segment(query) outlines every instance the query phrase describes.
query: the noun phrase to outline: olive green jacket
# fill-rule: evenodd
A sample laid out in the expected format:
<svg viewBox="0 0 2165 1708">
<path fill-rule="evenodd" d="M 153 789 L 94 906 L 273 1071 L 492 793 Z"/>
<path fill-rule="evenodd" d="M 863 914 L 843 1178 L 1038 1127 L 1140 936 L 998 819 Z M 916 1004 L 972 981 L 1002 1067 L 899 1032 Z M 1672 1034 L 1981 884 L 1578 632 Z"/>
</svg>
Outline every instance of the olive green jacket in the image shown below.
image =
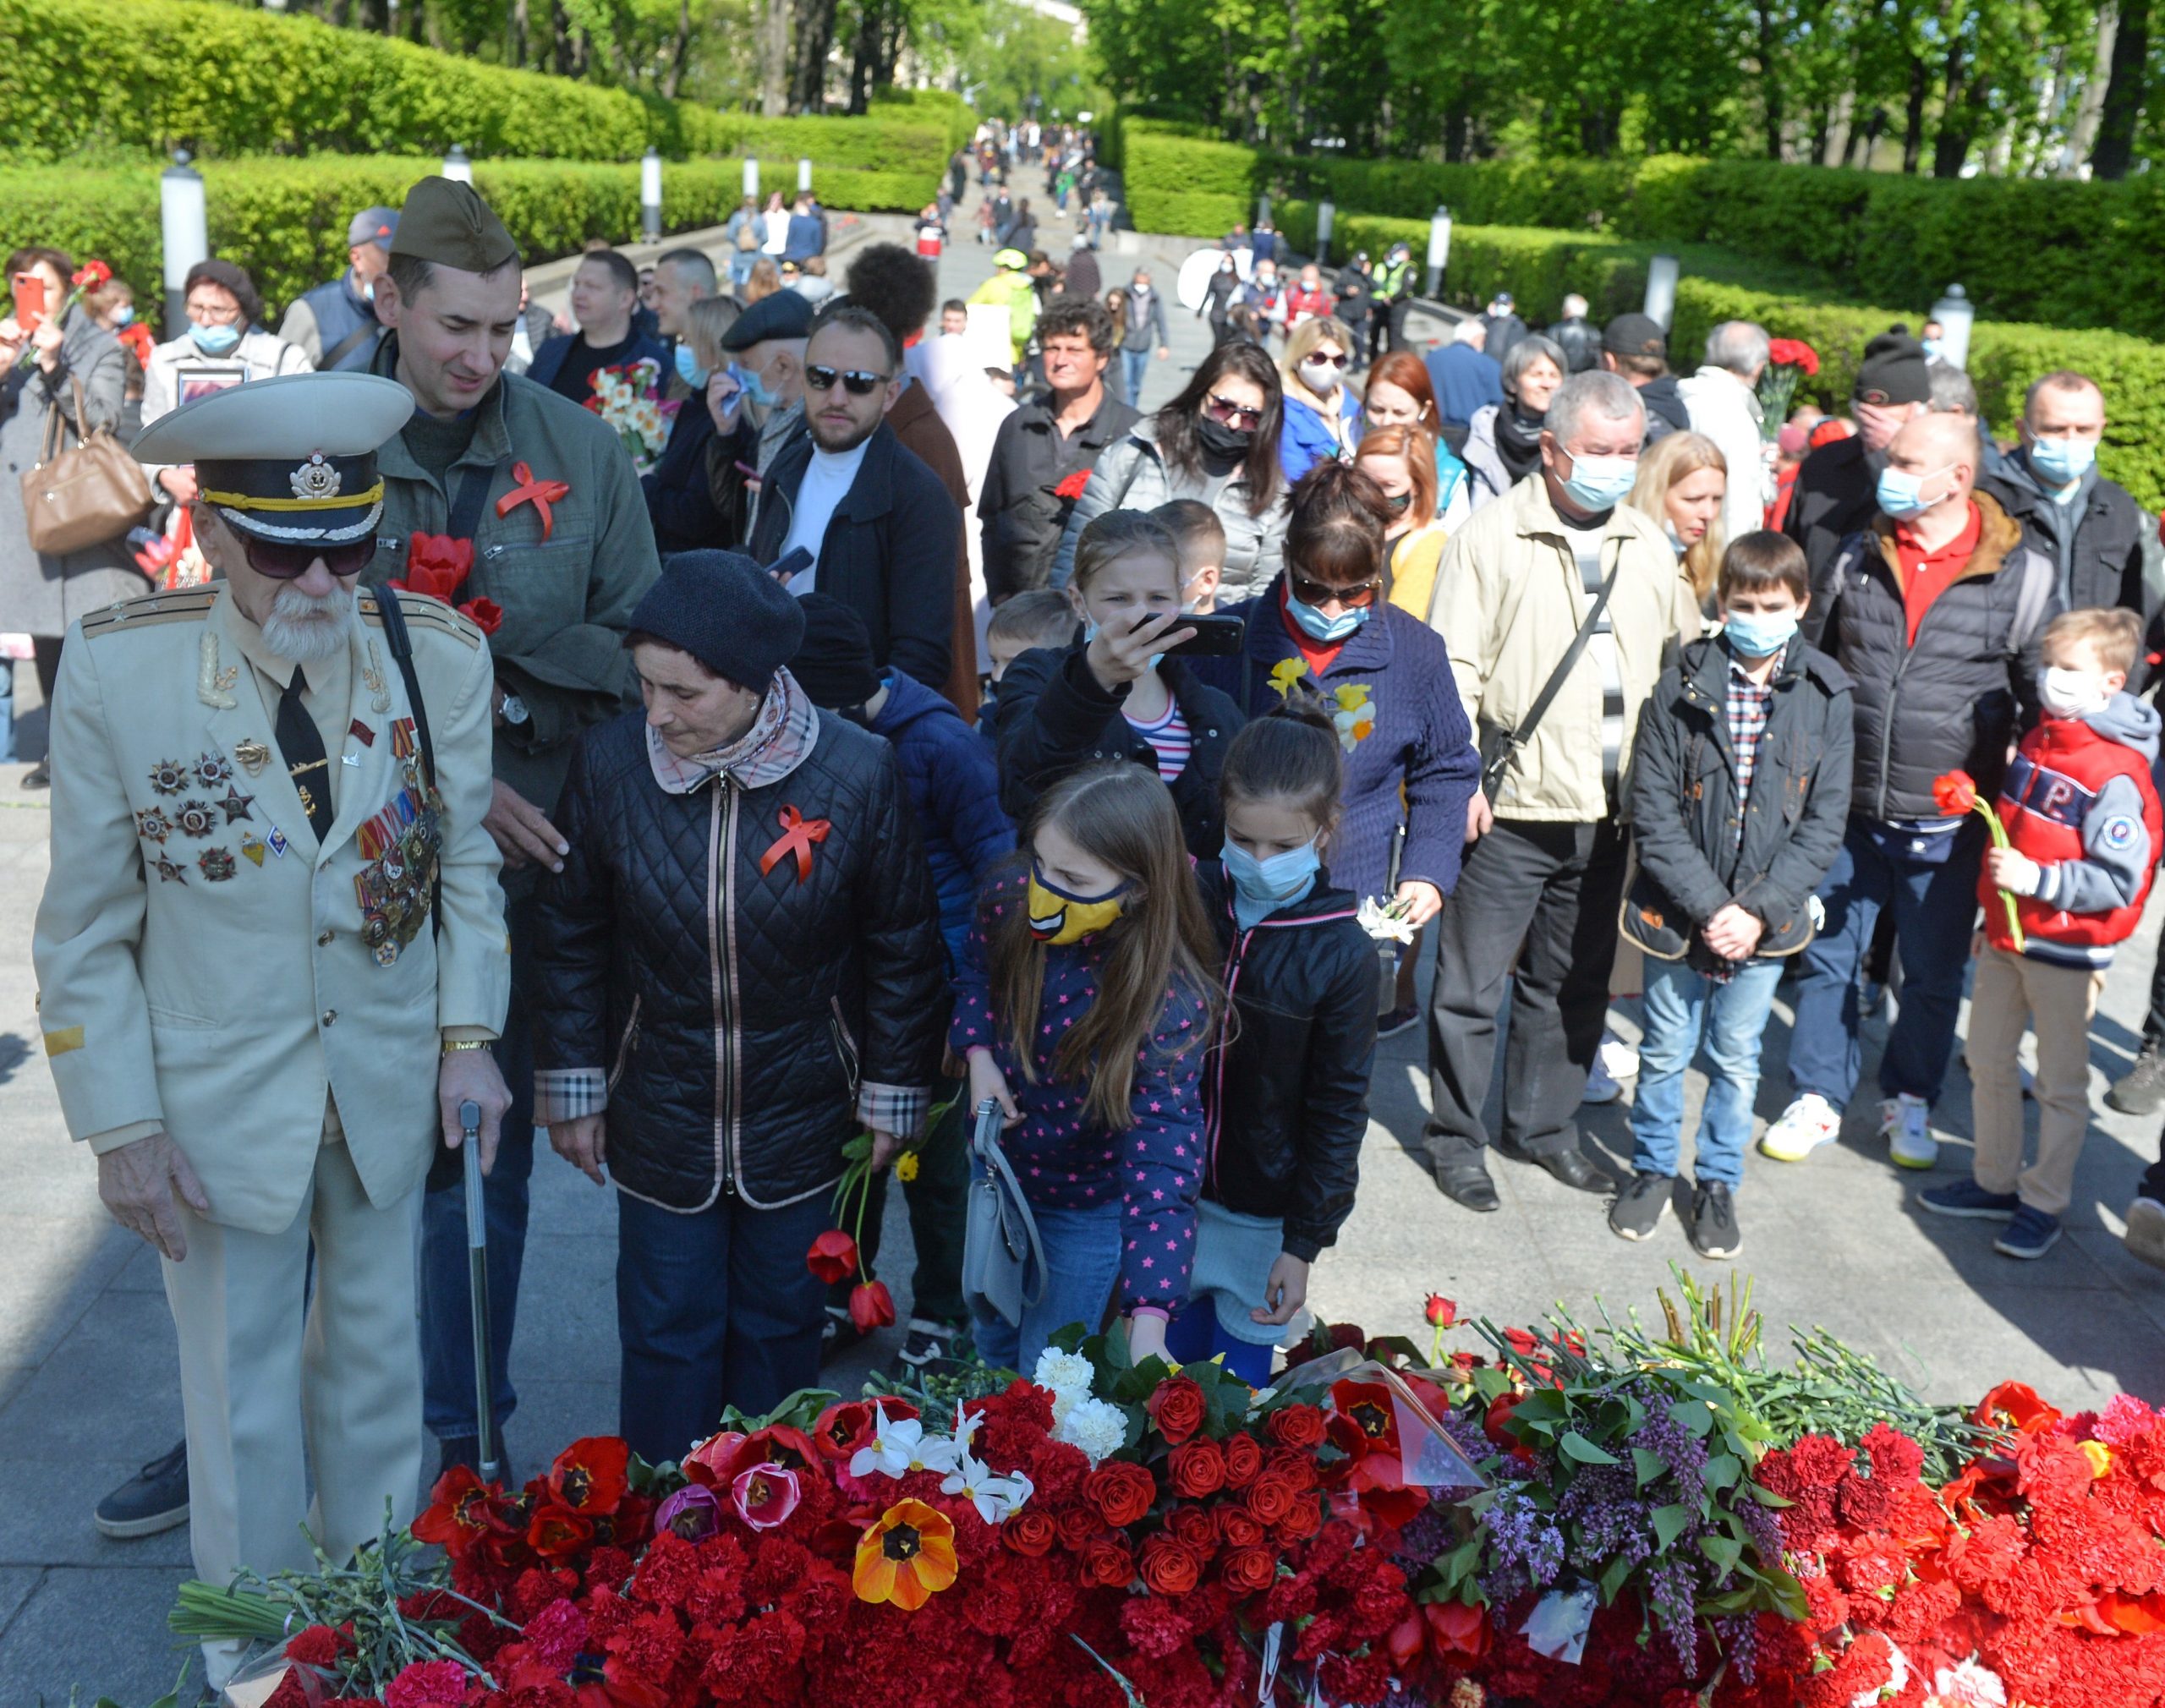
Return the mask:
<svg viewBox="0 0 2165 1708">
<path fill-rule="evenodd" d="M 530 717 L 523 725 L 500 722 L 494 733 L 494 775 L 545 812 L 553 812 L 570 767 L 572 741 L 584 728 L 613 716 L 636 700 L 636 683 L 622 643 L 636 604 L 660 574 L 657 551 L 644 500 L 630 459 L 614 432 L 595 415 L 523 377 L 506 374 L 480 405 L 473 442 L 441 482 L 421 468 L 400 435 L 377 454 L 386 490 L 375 558 L 363 578 L 371 587 L 405 576 L 412 534 L 447 533 L 452 504 L 469 468 L 493 468 L 475 534 L 473 567 L 457 600 L 492 599 L 504 615 L 489 642 L 499 683 L 524 703 Z M 569 491 L 548 501 L 549 522 L 529 497 L 500 514 L 499 503 L 520 486 L 519 467 L 535 481 L 563 483 Z M 374 369 L 386 376 L 395 373 L 397 339 L 386 337 Z M 507 888 L 517 891 L 522 874 L 507 873 Z"/>
</svg>

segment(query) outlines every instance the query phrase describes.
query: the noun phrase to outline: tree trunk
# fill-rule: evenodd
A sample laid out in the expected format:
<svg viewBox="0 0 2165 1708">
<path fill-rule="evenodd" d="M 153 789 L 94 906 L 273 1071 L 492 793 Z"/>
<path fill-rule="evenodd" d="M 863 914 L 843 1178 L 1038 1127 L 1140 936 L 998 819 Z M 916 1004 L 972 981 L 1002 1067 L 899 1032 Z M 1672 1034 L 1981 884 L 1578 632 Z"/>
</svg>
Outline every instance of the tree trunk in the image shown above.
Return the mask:
<svg viewBox="0 0 2165 1708">
<path fill-rule="evenodd" d="M 1784 103 L 1781 78 L 1781 64 L 1770 0 L 1762 0 L 1757 8 L 1759 53 L 1759 74 L 1764 112 L 1766 156 L 1777 162 L 1783 159 Z"/>
<path fill-rule="evenodd" d="M 867 112 L 870 90 L 877 77 L 882 33 L 884 7 L 880 0 L 860 0 L 858 29 L 853 50 L 847 112 L 858 116 Z"/>
<path fill-rule="evenodd" d="M 2101 106 L 2095 145 L 2091 156 L 2093 176 L 2102 179 L 2125 178 L 2131 167 L 2136 128 L 2145 96 L 2150 0 L 2120 0 L 2117 31 L 2110 56 L 2110 79 Z"/>
<path fill-rule="evenodd" d="M 1949 41 L 1946 54 L 1941 118 L 1934 140 L 1933 176 L 1939 178 L 1956 178 L 1966 157 L 1972 136 L 1964 45 L 1959 34 Z"/>
<path fill-rule="evenodd" d="M 765 117 L 779 117 L 787 111 L 790 65 L 789 61 L 791 0 L 766 0 L 760 49 L 761 110 Z"/>
<path fill-rule="evenodd" d="M 529 0 L 512 0 L 509 15 L 511 63 L 515 68 L 523 69 L 528 67 L 529 54 Z"/>
<path fill-rule="evenodd" d="M 1906 105 L 1902 172 L 1909 176 L 1916 174 L 1921 155 L 1927 72 L 1922 57 L 1914 54 L 1910 57 L 1910 75 Z"/>
<path fill-rule="evenodd" d="M 789 110 L 793 113 L 819 113 L 824 106 L 827 60 L 831 46 L 836 13 L 836 0 L 797 0 L 796 41 L 789 95 Z"/>
<path fill-rule="evenodd" d="M 2071 178 L 2095 144 L 2111 74 L 2120 14 L 2119 8 L 2109 0 L 2099 8 L 2093 63 L 2077 95 L 2075 113 L 2056 171 L 2057 175 Z"/>
<path fill-rule="evenodd" d="M 1470 118 L 1469 111 L 1463 101 L 1455 101 L 1446 110 L 1444 123 L 1444 144 L 1445 160 L 1450 163 L 1461 163 L 1466 159 Z"/>
</svg>

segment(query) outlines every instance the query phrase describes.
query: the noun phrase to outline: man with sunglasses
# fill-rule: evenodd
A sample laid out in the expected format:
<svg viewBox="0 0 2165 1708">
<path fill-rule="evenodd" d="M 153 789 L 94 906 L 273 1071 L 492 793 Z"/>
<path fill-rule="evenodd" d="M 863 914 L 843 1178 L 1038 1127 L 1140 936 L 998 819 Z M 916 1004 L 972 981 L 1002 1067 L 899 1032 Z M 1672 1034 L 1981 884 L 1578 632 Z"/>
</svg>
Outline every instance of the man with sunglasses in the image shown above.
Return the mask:
<svg viewBox="0 0 2165 1708">
<path fill-rule="evenodd" d="M 813 561 L 788 583 L 799 595 L 817 588 L 857 611 L 871 636 L 876 664 L 900 669 L 936 692 L 946 682 L 953 653 L 952 606 L 962 523 L 960 511 L 933 469 L 902 444 L 885 419 L 901 396 L 902 349 L 893 331 L 869 309 L 845 299 L 825 309 L 814 319 L 805 348 L 803 407 L 808 434 L 781 449 L 762 484 L 748 548 L 755 560 L 770 566 L 802 548 Z"/>
<path fill-rule="evenodd" d="M 195 466 L 195 536 L 222 582 L 112 605 L 69 635 L 52 708 L 52 865 L 33 937 L 45 1045 L 69 1131 L 96 1154 L 100 1196 L 119 1223 L 158 1250 L 179 1345 L 195 1573 L 210 1582 L 311 1565 L 303 1522 L 333 1559 L 412 1514 L 421 1471 L 421 1366 L 414 1335 L 414 1235 L 436 1138 L 459 1143 L 461 1103 L 478 1103 L 485 1168 L 511 1098 L 489 1047 L 502 1026 L 509 980 L 496 848 L 489 834 L 491 655 L 479 627 L 419 594 L 356 594 L 384 504 L 376 452 L 412 413 L 412 398 L 387 379 L 341 372 L 271 378 L 213 393 L 162 416 L 134 444 L 145 462 Z M 243 1645 L 206 1642 L 208 1682 L 222 1686 Z"/>
</svg>

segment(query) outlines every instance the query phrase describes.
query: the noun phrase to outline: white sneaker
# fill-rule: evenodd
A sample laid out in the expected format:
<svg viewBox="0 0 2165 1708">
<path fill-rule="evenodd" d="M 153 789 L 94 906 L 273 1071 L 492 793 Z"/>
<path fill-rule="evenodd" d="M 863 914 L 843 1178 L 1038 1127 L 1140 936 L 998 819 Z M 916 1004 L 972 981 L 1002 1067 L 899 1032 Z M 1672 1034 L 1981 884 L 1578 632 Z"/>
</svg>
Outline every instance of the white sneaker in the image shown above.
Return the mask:
<svg viewBox="0 0 2165 1708">
<path fill-rule="evenodd" d="M 1938 1162 L 1939 1145 L 1928 1129 L 1929 1104 L 1922 1098 L 1906 1092 L 1882 1103 L 1880 1131 L 1889 1142 L 1891 1159 L 1899 1166 L 1919 1170 L 1932 1169 Z"/>
<path fill-rule="evenodd" d="M 1795 1098 L 1761 1138 L 1759 1148 L 1766 1157 L 1785 1162 L 1801 1162 L 1816 1150 L 1838 1141 L 1843 1117 L 1824 1097 L 1816 1093 L 1806 1093 Z"/>
<path fill-rule="evenodd" d="M 1582 1095 L 1582 1103 L 1603 1104 L 1613 1103 L 1620 1098 L 1622 1087 L 1616 1078 L 1609 1072 L 1598 1051 Z"/>
</svg>

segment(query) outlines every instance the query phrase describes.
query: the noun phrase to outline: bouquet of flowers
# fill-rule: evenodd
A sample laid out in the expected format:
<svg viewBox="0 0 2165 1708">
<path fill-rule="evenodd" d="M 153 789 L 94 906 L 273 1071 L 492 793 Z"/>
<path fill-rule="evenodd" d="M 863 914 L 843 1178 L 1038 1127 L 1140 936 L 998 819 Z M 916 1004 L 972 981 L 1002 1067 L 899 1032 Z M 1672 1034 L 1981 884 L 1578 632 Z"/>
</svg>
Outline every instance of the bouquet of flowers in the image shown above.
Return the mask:
<svg viewBox="0 0 2165 1708">
<path fill-rule="evenodd" d="M 1775 441 L 1787 419 L 1800 377 L 1817 377 L 1820 364 L 1815 350 L 1806 342 L 1778 337 L 1770 341 L 1769 359 L 1757 382 L 1757 393 L 1762 407 L 1762 439 L 1770 443 Z"/>
<path fill-rule="evenodd" d="M 617 433 L 639 474 L 651 472 L 665 450 L 680 403 L 662 398 L 660 365 L 650 358 L 597 370 L 589 378 L 593 394 L 584 406 L 598 415 Z"/>
</svg>

